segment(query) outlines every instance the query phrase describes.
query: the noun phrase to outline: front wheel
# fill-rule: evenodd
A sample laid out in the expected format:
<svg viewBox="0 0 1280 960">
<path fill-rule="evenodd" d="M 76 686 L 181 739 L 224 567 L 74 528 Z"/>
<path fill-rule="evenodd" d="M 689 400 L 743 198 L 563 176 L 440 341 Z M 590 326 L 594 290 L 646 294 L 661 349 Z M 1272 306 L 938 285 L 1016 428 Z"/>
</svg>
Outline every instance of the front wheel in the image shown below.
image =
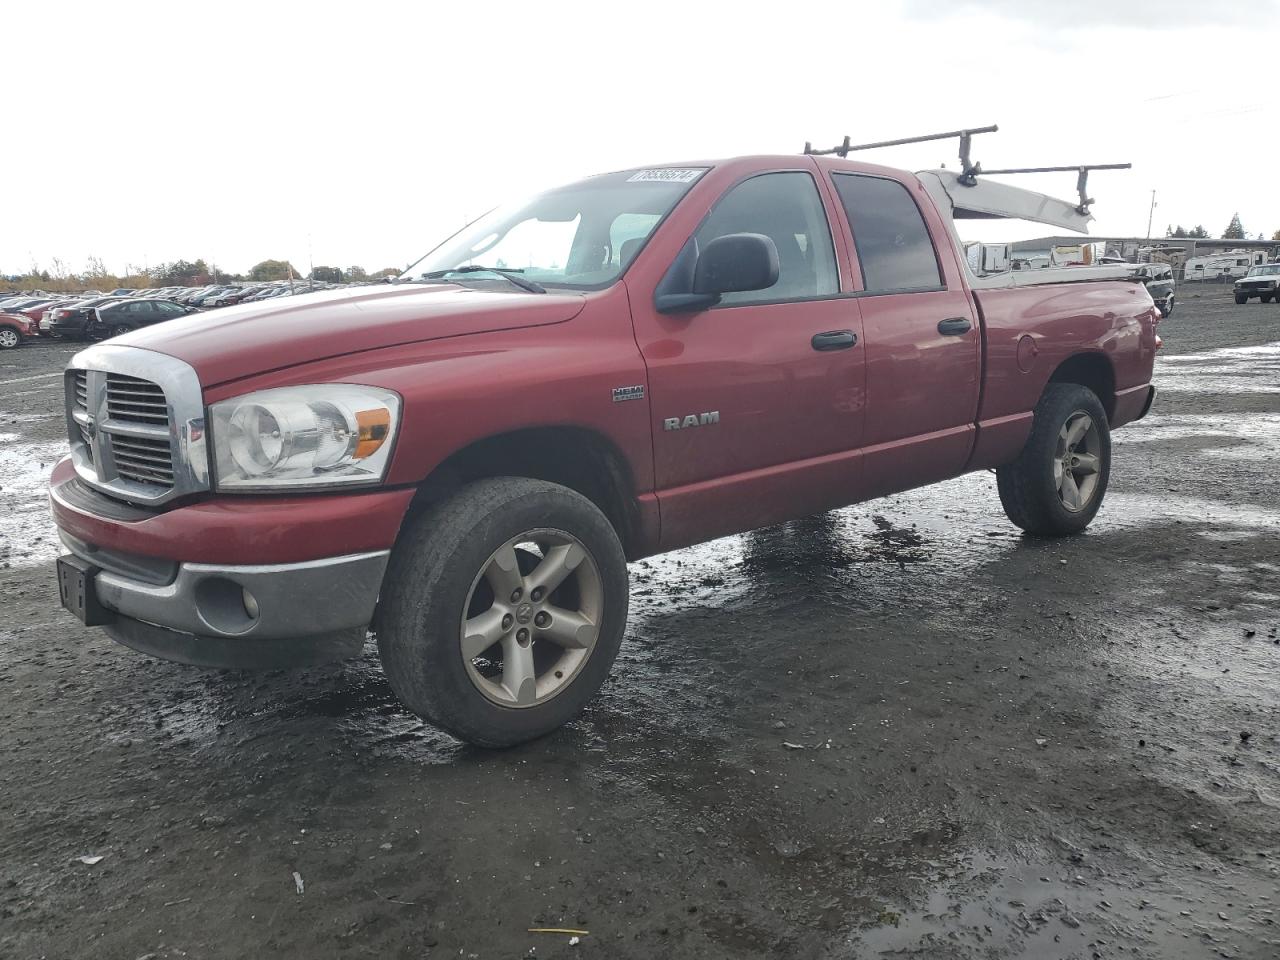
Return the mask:
<svg viewBox="0 0 1280 960">
<path fill-rule="evenodd" d="M 1017 460 L 997 470 L 998 492 L 1008 519 L 1027 532 L 1043 536 L 1060 536 L 1079 532 L 1088 527 L 1101 505 L 1109 479 L 1111 444 L 1107 415 L 1098 397 L 1090 390 L 1077 384 L 1050 383 L 1037 405 L 1030 437 Z"/>
<path fill-rule="evenodd" d="M 564 486 L 522 478 L 497 478 L 477 482 L 410 521 L 395 549 L 385 577 L 376 623 L 379 652 L 388 681 L 406 707 L 468 742 L 483 747 L 505 747 L 542 736 L 576 717 L 606 679 L 620 645 L 628 610 L 628 580 L 624 551 L 610 522 L 591 501 Z"/>
<path fill-rule="evenodd" d="M 9 327 L 2 327 L 0 330 L 0 349 L 13 349 L 17 347 L 21 344 L 22 338 L 18 331 Z"/>
<path fill-rule="evenodd" d="M 1246 304 L 1249 299 L 1247 295 L 1236 294 L 1234 298 L 1237 305 L 1241 305 Z"/>
</svg>

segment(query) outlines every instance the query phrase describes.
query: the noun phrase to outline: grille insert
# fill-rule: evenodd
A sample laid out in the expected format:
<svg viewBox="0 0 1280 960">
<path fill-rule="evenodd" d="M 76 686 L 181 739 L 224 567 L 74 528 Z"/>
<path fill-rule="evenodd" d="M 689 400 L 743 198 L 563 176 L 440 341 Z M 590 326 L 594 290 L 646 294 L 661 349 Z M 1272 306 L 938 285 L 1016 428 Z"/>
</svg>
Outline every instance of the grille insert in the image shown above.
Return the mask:
<svg viewBox="0 0 1280 960">
<path fill-rule="evenodd" d="M 77 370 L 72 375 L 72 417 L 87 461 L 99 470 L 99 480 L 109 483 L 117 479 L 164 490 L 175 487 L 175 467 L 170 432 L 169 405 L 162 386 L 149 380 L 117 373 L 99 373 Z M 105 387 L 105 410 L 98 406 L 102 400 Z"/>
<path fill-rule="evenodd" d="M 158 385 L 145 380 L 118 374 L 107 374 L 107 415 L 112 419 L 167 427 L 169 422 L 167 405 L 162 388 Z"/>
<path fill-rule="evenodd" d="M 78 369 L 73 375 L 73 383 L 74 405 L 77 410 L 87 414 L 88 406 L 88 395 L 87 372 Z M 81 440 L 84 444 L 84 453 L 89 462 L 93 463 L 93 452 L 90 435 L 83 421 L 76 419 L 76 426 Z"/>
</svg>

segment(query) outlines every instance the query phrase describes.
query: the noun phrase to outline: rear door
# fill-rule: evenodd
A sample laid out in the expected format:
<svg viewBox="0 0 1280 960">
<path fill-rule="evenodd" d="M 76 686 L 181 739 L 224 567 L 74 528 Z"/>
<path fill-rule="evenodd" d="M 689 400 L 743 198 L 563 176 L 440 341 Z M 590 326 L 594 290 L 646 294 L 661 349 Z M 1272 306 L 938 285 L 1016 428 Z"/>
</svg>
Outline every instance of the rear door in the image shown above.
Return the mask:
<svg viewBox="0 0 1280 960">
<path fill-rule="evenodd" d="M 935 207 L 914 177 L 902 182 L 886 175 L 834 170 L 828 162 L 830 178 L 852 237 L 855 276 L 861 275 L 860 303 L 866 364 L 866 427 L 863 435 L 865 496 L 872 497 L 961 474 L 971 452 L 978 406 L 981 370 L 981 331 L 955 252 Z"/>
</svg>

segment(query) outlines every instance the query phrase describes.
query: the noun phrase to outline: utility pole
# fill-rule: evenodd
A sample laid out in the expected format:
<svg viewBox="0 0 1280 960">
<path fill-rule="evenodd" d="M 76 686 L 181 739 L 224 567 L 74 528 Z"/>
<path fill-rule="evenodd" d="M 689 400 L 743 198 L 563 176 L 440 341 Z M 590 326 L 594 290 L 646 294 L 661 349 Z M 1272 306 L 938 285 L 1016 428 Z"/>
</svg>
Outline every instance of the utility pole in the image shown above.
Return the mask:
<svg viewBox="0 0 1280 960">
<path fill-rule="evenodd" d="M 1147 233 L 1147 241 L 1149 246 L 1151 239 L 1152 225 L 1154 210 L 1156 203 L 1155 197 L 1156 193 L 1154 188 L 1151 192 L 1151 203 L 1149 213 L 1149 217 Z"/>
</svg>

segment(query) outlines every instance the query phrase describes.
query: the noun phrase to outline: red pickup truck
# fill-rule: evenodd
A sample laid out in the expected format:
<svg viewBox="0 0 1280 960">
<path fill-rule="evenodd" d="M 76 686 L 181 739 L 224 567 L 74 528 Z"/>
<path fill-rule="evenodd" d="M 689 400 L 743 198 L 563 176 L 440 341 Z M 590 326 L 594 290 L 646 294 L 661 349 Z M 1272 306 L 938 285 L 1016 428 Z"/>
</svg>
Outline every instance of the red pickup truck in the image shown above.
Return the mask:
<svg viewBox="0 0 1280 960">
<path fill-rule="evenodd" d="M 610 172 L 495 210 L 439 246 L 393 284 L 324 292 L 167 322 L 87 349 L 70 361 L 65 386 L 71 452 L 51 476 L 52 511 L 68 553 L 57 564 L 63 605 L 124 644 L 163 658 L 215 666 L 300 664 L 356 654 L 372 629 L 390 685 L 409 708 L 476 745 L 510 745 L 545 733 L 574 717 L 604 681 L 618 650 L 628 612 L 627 561 L 994 467 L 1005 513 L 1028 533 L 1051 536 L 1082 531 L 1100 507 L 1109 478 L 1110 430 L 1144 416 L 1152 401 L 1157 312 L 1144 286 L 1090 267 L 978 276 L 966 264 L 953 219 L 1029 213 L 1046 222 L 1080 227 L 1088 210 L 942 170 L 916 174 L 846 160 L 808 156 L 762 156 Z"/>
</svg>

